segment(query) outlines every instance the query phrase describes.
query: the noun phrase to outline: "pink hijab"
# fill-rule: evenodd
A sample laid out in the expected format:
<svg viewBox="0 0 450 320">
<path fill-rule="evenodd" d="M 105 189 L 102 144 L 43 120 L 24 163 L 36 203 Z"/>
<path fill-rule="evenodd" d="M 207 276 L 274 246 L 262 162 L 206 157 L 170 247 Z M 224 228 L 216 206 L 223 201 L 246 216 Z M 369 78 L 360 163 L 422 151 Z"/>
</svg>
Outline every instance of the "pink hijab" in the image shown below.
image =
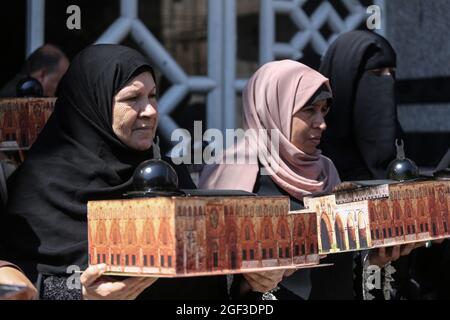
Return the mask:
<svg viewBox="0 0 450 320">
<path fill-rule="evenodd" d="M 330 192 L 340 181 L 337 171 L 331 160 L 321 154 L 318 149 L 314 155 L 308 155 L 299 149 L 290 142 L 292 118 L 312 97 L 321 86 L 325 84 L 329 87 L 328 79 L 312 69 L 300 63 L 288 60 L 267 63 L 258 70 L 249 81 L 243 93 L 244 129 L 256 129 L 277 130 L 279 138 L 279 154 L 273 153 L 258 153 L 258 160 L 276 184 L 296 199 L 301 200 L 307 195 Z M 259 163 L 233 164 L 227 164 L 223 163 L 206 166 L 201 174 L 199 187 L 203 189 L 232 189 L 252 192 L 254 187 L 259 170 Z M 225 155 L 230 154 L 234 157 L 235 153 L 244 151 L 246 155 L 262 149 L 269 150 L 270 140 L 257 139 L 253 137 L 250 141 L 250 148 L 246 147 L 245 140 L 225 151 Z"/>
</svg>

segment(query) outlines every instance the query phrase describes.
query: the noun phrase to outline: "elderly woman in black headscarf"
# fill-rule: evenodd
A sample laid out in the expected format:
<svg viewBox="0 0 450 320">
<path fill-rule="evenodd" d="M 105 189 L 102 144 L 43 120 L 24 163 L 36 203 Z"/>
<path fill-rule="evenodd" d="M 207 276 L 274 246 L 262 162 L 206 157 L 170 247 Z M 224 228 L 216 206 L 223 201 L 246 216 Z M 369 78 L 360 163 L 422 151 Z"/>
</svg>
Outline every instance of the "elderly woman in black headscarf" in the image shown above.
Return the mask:
<svg viewBox="0 0 450 320">
<path fill-rule="evenodd" d="M 94 266 L 87 269 L 81 276 L 82 289 L 69 290 L 67 269 L 74 265 L 84 269 L 88 265 L 87 242 L 87 201 L 92 199 L 118 197 L 131 189 L 133 172 L 138 164 L 153 157 L 152 144 L 158 122 L 155 78 L 153 70 L 144 57 L 133 49 L 116 45 L 95 45 L 84 50 L 75 57 L 58 90 L 58 98 L 53 114 L 29 153 L 25 162 L 12 177 L 9 184 L 10 196 L 6 214 L 2 218 L 2 241 L 6 246 L 5 258 L 21 267 L 37 284 L 41 299 L 133 299 L 137 297 L 167 299 L 223 298 L 226 291 L 226 285 L 221 277 L 178 279 L 132 278 L 119 280 L 102 276 L 103 266 Z M 181 188 L 195 188 L 186 169 L 175 165 Z"/>
</svg>

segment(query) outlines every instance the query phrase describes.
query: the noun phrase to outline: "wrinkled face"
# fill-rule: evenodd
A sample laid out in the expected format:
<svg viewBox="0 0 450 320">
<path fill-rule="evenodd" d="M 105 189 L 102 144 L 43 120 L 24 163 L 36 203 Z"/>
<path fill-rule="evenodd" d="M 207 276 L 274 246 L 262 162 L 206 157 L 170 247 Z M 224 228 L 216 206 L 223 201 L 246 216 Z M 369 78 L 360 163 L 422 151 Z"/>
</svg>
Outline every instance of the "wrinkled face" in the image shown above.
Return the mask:
<svg viewBox="0 0 450 320">
<path fill-rule="evenodd" d="M 315 153 L 320 142 L 323 133 L 326 129 L 326 124 L 324 118 L 329 110 L 326 100 L 321 100 L 312 105 L 305 106 L 298 111 L 293 117 L 292 121 L 291 138 L 291 143 L 295 145 L 299 149 L 307 154 L 311 155 Z"/>
<path fill-rule="evenodd" d="M 159 117 L 157 107 L 156 84 L 150 72 L 144 72 L 134 78 L 122 89 L 115 95 L 113 102 L 113 131 L 122 143 L 135 150 L 142 151 L 148 150 L 151 146 L 156 132 Z"/>
</svg>

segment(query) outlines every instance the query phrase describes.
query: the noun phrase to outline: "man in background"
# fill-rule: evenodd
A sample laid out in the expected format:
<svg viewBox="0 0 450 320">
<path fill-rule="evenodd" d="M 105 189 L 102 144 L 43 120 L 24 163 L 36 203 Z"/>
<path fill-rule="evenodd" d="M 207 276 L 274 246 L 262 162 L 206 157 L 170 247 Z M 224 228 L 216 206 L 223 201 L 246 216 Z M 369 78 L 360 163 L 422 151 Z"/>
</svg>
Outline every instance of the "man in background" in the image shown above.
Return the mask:
<svg viewBox="0 0 450 320">
<path fill-rule="evenodd" d="M 59 82 L 69 67 L 69 60 L 62 50 L 51 44 L 45 44 L 30 55 L 26 61 L 22 71 L 18 74 L 0 90 L 0 97 L 16 97 L 16 87 L 18 82 L 25 77 L 30 76 L 38 80 L 41 84 L 43 88 L 43 93 L 45 97 L 54 97 Z"/>
</svg>

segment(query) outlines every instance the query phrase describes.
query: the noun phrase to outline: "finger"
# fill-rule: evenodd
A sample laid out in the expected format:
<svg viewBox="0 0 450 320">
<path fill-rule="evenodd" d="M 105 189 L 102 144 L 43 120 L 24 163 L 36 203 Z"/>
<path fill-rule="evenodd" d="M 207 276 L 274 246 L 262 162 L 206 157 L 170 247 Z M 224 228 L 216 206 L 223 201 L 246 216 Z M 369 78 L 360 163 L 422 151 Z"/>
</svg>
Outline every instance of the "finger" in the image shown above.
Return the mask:
<svg viewBox="0 0 450 320">
<path fill-rule="evenodd" d="M 260 272 L 254 273 L 256 272 L 251 273 L 247 273 L 248 276 L 255 281 L 272 281 L 273 279 L 280 278 L 283 276 L 284 272 L 275 271 L 275 272 L 270 271 L 268 272 Z"/>
<path fill-rule="evenodd" d="M 80 277 L 80 280 L 82 284 L 86 287 L 88 287 L 92 285 L 96 280 L 100 278 L 105 271 L 106 269 L 106 265 L 104 264 L 100 264 L 102 265 L 98 265 L 92 266 L 85 270 Z"/>
<path fill-rule="evenodd" d="M 382 247 L 378 249 L 378 253 L 377 253 L 379 258 L 383 260 L 386 258 L 386 247 Z"/>
<path fill-rule="evenodd" d="M 402 246 L 401 252 L 401 256 L 405 256 L 410 254 L 412 250 L 414 250 L 417 246 L 417 244 L 416 244 L 412 243 L 414 244 L 409 244 Z"/>
<path fill-rule="evenodd" d="M 29 288 L 29 286 L 26 290 L 26 295 L 27 295 L 26 299 L 29 300 L 33 300 L 37 299 L 37 290 L 33 288 Z"/>
<path fill-rule="evenodd" d="M 393 252 L 393 248 L 395 247 L 387 247 L 385 253 L 385 260 L 386 260 L 390 261 L 392 258 Z"/>
<path fill-rule="evenodd" d="M 263 289 L 265 290 L 264 292 L 271 290 L 274 288 L 281 282 L 283 277 L 283 273 L 281 274 L 277 272 L 275 273 L 271 272 L 271 277 L 267 278 L 266 275 L 262 275 L 258 273 L 249 274 L 247 279 L 248 283 L 253 287 L 251 288 L 256 288 L 260 289 L 258 291 Z"/>
<path fill-rule="evenodd" d="M 252 273 L 248 273 L 243 275 L 245 279 L 246 279 L 248 283 L 259 282 L 266 280 L 259 275 L 259 274 Z"/>
<path fill-rule="evenodd" d="M 446 240 L 444 238 L 442 239 L 432 241 L 434 245 L 435 244 L 441 244 Z"/>
<path fill-rule="evenodd" d="M 418 248 L 425 247 L 427 243 L 428 242 L 420 242 L 416 244 L 415 249 Z"/>
<path fill-rule="evenodd" d="M 390 257 L 390 261 L 395 261 L 399 259 L 400 255 L 400 246 L 394 246 L 392 249 L 391 255 Z"/>
<path fill-rule="evenodd" d="M 264 293 L 271 290 L 277 286 L 272 283 L 263 281 L 264 282 L 256 282 L 250 281 L 249 284 L 253 291 L 260 292 Z"/>
<path fill-rule="evenodd" d="M 120 281 L 107 281 L 107 279 L 103 279 L 89 288 L 90 292 L 95 296 L 102 298 L 106 298 L 112 300 L 121 300 L 126 299 L 126 297 L 135 292 L 136 288 L 144 281 L 142 278 L 130 278 Z"/>
<path fill-rule="evenodd" d="M 285 277 L 289 277 L 293 275 L 297 270 L 298 269 L 293 269 L 291 270 L 287 270 L 284 274 L 283 276 Z"/>
<path fill-rule="evenodd" d="M 267 287 L 268 288 L 272 286 L 272 281 L 266 279 L 257 274 L 249 274 L 244 276 L 250 286 L 253 290 L 253 291 L 264 292 L 268 291 Z"/>
<path fill-rule="evenodd" d="M 261 276 L 268 280 L 281 279 L 282 279 L 283 276 L 285 272 L 285 270 L 276 270 L 272 271 L 264 272 L 260 273 Z"/>
<path fill-rule="evenodd" d="M 123 280 L 121 281 L 123 282 L 128 286 L 132 286 L 137 285 L 145 281 L 146 281 L 147 278 L 143 277 L 130 277 Z"/>
<path fill-rule="evenodd" d="M 119 281 L 115 282 L 104 282 L 100 281 L 86 288 L 86 292 L 89 299 L 100 300 L 98 299 L 118 300 L 120 296 L 116 293 L 123 291 L 125 287 L 124 283 Z"/>
<path fill-rule="evenodd" d="M 136 287 L 130 294 L 127 298 L 130 300 L 134 300 L 144 291 L 159 279 L 157 278 L 146 278 L 145 280 L 138 285 Z"/>
</svg>

